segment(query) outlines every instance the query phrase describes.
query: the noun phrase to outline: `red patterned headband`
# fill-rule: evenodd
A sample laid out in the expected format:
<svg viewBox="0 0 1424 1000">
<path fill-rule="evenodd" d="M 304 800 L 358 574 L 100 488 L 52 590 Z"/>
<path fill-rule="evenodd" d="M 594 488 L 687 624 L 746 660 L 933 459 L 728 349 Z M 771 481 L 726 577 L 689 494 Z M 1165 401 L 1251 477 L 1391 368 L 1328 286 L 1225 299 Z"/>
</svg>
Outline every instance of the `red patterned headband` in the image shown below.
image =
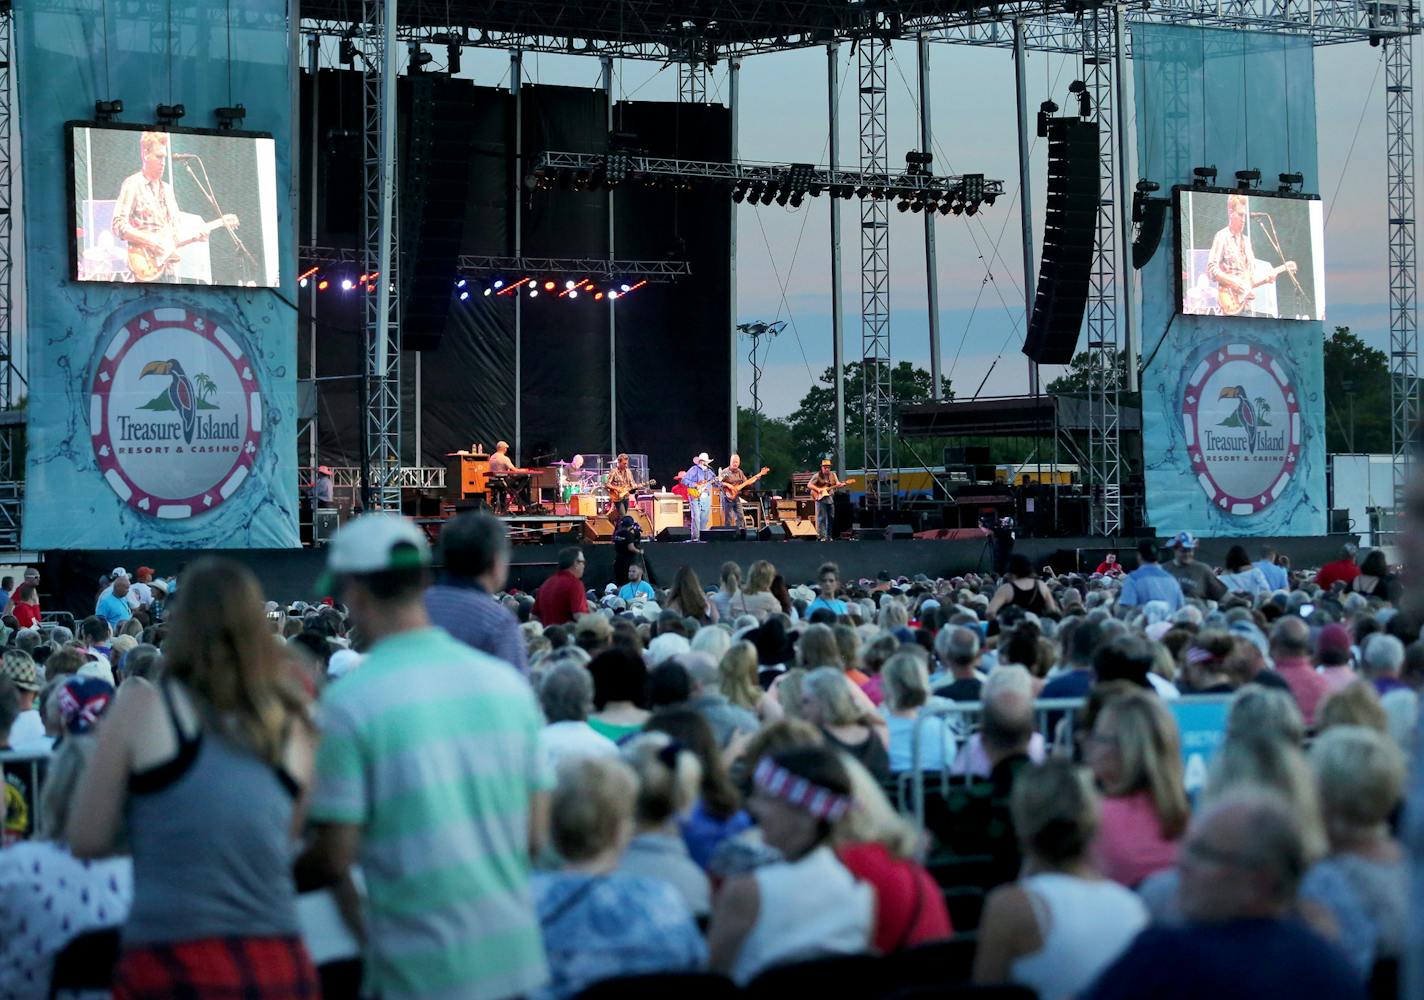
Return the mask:
<svg viewBox="0 0 1424 1000">
<path fill-rule="evenodd" d="M 757 788 L 792 805 L 805 810 L 817 817 L 832 822 L 838 821 L 851 807 L 852 799 L 796 775 L 774 763 L 771 758 L 764 758 L 758 765 L 754 773 L 754 783 Z"/>
</svg>

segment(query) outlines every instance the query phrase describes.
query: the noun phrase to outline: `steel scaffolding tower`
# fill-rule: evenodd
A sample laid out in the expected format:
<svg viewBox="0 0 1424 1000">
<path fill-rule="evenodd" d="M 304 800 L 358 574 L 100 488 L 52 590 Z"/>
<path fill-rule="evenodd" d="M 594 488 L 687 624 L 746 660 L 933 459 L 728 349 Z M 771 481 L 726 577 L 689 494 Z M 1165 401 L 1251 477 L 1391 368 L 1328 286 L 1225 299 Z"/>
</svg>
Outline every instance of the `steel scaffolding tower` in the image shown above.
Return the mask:
<svg viewBox="0 0 1424 1000">
<path fill-rule="evenodd" d="M 889 198 L 865 198 L 860 200 L 863 417 L 863 466 L 866 504 L 880 510 L 893 502 L 893 487 L 888 476 L 893 467 L 893 398 L 891 380 Z M 858 40 L 860 167 L 862 174 L 889 174 L 888 150 L 887 77 L 890 43 L 887 37 L 868 34 Z"/>
<path fill-rule="evenodd" d="M 1393 473 L 1396 511 L 1402 509 L 1403 492 L 1412 464 L 1412 443 L 1419 421 L 1417 279 L 1415 248 L 1412 62 L 1413 38 L 1407 35 L 1386 40 L 1386 113 L 1390 350 Z"/>
<path fill-rule="evenodd" d="M 699 60 L 678 62 L 678 102 L 683 103 L 707 103 L 708 68 L 706 62 Z"/>
<path fill-rule="evenodd" d="M 13 15 L 9 3 L 0 8 L 0 353 L 0 430 L 0 549 L 19 549 L 21 504 L 23 489 L 15 459 L 24 429 L 23 412 L 17 409 L 24 395 L 24 376 L 17 370 L 14 354 L 16 342 L 12 321 L 12 172 L 11 153 L 12 131 L 11 104 L 12 82 L 11 75 Z"/>
<path fill-rule="evenodd" d="M 396 0 L 363 0 L 359 36 L 364 43 L 363 108 L 364 195 L 363 199 L 362 264 L 368 283 L 374 282 L 375 293 L 364 296 L 366 428 L 364 458 L 368 466 L 363 499 L 367 507 L 378 502 L 385 510 L 400 510 L 399 476 L 401 467 L 400 356 L 401 352 L 397 228 L 395 215 L 396 153 Z"/>
<path fill-rule="evenodd" d="M 1099 126 L 1100 196 L 1086 314 L 1087 347 L 1090 360 L 1090 386 L 1088 440 L 1089 477 L 1093 493 L 1092 516 L 1094 534 L 1111 536 L 1120 533 L 1122 518 L 1121 450 L 1119 428 L 1119 392 L 1116 247 L 1115 243 L 1114 110 L 1113 9 L 1096 8 L 1084 16 L 1082 50 L 1083 83 L 1092 102 L 1091 117 Z"/>
</svg>

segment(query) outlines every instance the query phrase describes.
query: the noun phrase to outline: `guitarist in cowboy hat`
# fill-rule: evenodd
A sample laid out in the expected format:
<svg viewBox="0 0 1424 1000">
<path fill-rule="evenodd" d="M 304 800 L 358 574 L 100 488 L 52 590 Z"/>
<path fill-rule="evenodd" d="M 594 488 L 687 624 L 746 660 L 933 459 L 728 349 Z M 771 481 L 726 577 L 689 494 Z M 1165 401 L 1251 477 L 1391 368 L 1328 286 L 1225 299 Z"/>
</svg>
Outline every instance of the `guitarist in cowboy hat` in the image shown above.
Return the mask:
<svg viewBox="0 0 1424 1000">
<path fill-rule="evenodd" d="M 816 502 L 816 516 L 818 536 L 823 541 L 831 541 L 834 508 L 833 499 L 834 489 L 844 484 L 838 477 L 829 458 L 822 458 L 820 466 L 820 471 L 810 479 L 807 486 Z"/>
</svg>

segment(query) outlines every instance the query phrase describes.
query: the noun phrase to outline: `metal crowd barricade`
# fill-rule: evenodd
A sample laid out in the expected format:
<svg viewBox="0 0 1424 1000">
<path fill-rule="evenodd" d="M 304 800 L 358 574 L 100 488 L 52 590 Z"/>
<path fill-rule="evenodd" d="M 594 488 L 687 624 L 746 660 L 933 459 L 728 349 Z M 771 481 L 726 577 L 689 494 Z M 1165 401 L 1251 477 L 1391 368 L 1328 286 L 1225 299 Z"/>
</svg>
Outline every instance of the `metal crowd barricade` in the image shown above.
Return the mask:
<svg viewBox="0 0 1424 1000">
<path fill-rule="evenodd" d="M 0 751 L 0 773 L 3 773 L 4 798 L 0 800 L 0 814 L 7 811 L 2 807 L 8 804 L 10 792 L 14 786 L 11 778 L 13 774 L 23 785 L 23 793 L 26 798 L 26 829 L 23 836 L 33 836 L 36 827 L 38 811 L 44 781 L 51 752 L 47 749 L 36 751 Z M 3 826 L 8 838 L 10 819 L 6 814 Z"/>
</svg>

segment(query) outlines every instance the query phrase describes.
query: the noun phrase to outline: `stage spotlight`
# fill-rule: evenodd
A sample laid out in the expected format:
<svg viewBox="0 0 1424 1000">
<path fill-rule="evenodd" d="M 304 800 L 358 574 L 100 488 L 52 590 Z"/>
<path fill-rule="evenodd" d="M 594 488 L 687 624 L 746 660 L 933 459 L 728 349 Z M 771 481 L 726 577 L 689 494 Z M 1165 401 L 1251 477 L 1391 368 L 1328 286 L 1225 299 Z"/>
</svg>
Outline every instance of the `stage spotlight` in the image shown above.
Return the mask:
<svg viewBox="0 0 1424 1000">
<path fill-rule="evenodd" d="M 761 196 L 760 201 L 761 205 L 770 205 L 777 195 L 777 187 L 775 183 L 769 183 Z"/>
<path fill-rule="evenodd" d="M 348 278 L 344 278 L 341 282 L 341 287 L 343 291 L 351 291 L 354 287 L 354 282 Z"/>
<path fill-rule="evenodd" d="M 340 42 L 339 52 L 341 64 L 348 67 L 353 66 L 357 55 L 357 47 L 352 37 L 343 37 Z"/>
<path fill-rule="evenodd" d="M 628 284 L 621 284 L 619 290 L 620 292 L 624 294 L 628 293 L 631 289 Z"/>
<path fill-rule="evenodd" d="M 945 200 L 938 205 L 938 210 L 941 215 L 949 215 L 951 211 L 951 200 Z"/>
<path fill-rule="evenodd" d="M 1092 116 L 1092 97 L 1088 90 L 1085 82 L 1081 80 L 1073 80 L 1069 87 L 1069 92 L 1077 98 L 1079 105 L 1079 115 L 1083 118 L 1088 118 Z"/>
<path fill-rule="evenodd" d="M 620 295 L 619 291 L 614 290 L 610 290 L 607 296 L 609 300 L 616 300 Z"/>
<path fill-rule="evenodd" d="M 460 278 L 456 283 L 456 288 L 462 289 L 467 286 L 467 280 L 464 278 Z"/>
<path fill-rule="evenodd" d="M 739 185 L 734 187 L 732 191 L 732 199 L 735 203 L 739 204 L 743 202 L 746 193 L 744 188 Z"/>
<path fill-rule="evenodd" d="M 1046 100 L 1041 103 L 1037 116 L 1037 134 L 1039 138 L 1047 138 L 1048 132 L 1048 119 L 1059 110 L 1059 106 L 1051 100 Z"/>
<path fill-rule="evenodd" d="M 552 280 L 547 280 L 543 283 L 543 287 L 545 291 L 554 291 L 556 287 L 556 283 Z"/>
<path fill-rule="evenodd" d="M 1238 190 L 1245 191 L 1259 185 L 1261 174 L 1259 167 L 1236 171 L 1235 176 Z"/>
<path fill-rule="evenodd" d="M 171 124 L 181 119 L 185 116 L 186 112 L 185 106 L 181 104 L 165 105 L 167 104 L 159 104 L 156 109 L 156 116 L 159 121 L 165 124 Z"/>
<path fill-rule="evenodd" d="M 490 287 L 486 287 L 483 291 L 483 295 L 487 297 L 493 293 L 494 289 Z"/>
<path fill-rule="evenodd" d="M 578 291 L 575 289 L 570 289 L 568 292 L 568 296 L 571 300 L 578 297 Z"/>
<path fill-rule="evenodd" d="M 304 289 L 308 287 L 309 283 L 309 279 L 304 277 L 299 280 L 299 287 Z"/>
<path fill-rule="evenodd" d="M 869 196 L 870 190 L 867 186 L 863 185 L 854 190 L 854 192 L 856 198 L 864 200 Z"/>
<path fill-rule="evenodd" d="M 1303 174 L 1299 172 L 1293 173 L 1280 173 L 1278 176 L 1280 193 L 1288 193 L 1301 191 L 1303 187 Z"/>
<path fill-rule="evenodd" d="M 984 203 L 991 207 L 995 205 L 997 197 L 997 193 L 990 192 L 985 195 L 984 199 Z"/>
<path fill-rule="evenodd" d="M 123 100 L 114 100 L 96 100 L 94 104 L 95 112 L 95 120 L 99 122 L 109 122 L 123 111 Z"/>
<path fill-rule="evenodd" d="M 536 287 L 531 285 L 529 293 L 529 297 L 533 298 L 538 296 L 540 290 Z"/>
<path fill-rule="evenodd" d="M 413 41 L 408 44 L 408 73 L 412 75 L 422 73 L 427 65 L 433 61 L 433 55 L 424 50 L 420 42 Z"/>
<path fill-rule="evenodd" d="M 462 291 L 459 296 L 460 301 L 464 301 L 468 300 L 469 296 L 469 291 Z"/>
<path fill-rule="evenodd" d="M 604 298 L 604 294 L 602 291 L 594 292 L 594 297 L 595 301 L 600 301 Z"/>
<path fill-rule="evenodd" d="M 1209 186 L 1215 182 L 1218 172 L 1216 166 L 1200 166 L 1193 168 L 1193 186 L 1199 188 L 1204 188 Z"/>
<path fill-rule="evenodd" d="M 775 199 L 776 203 L 784 208 L 787 205 L 791 197 L 792 193 L 788 186 L 783 186 Z"/>
<path fill-rule="evenodd" d="M 218 126 L 220 130 L 231 130 L 245 119 L 245 107 L 241 103 L 228 107 L 219 107 L 214 109 L 214 115 L 218 120 Z"/>
<path fill-rule="evenodd" d="M 576 282 L 570 279 L 565 281 L 564 286 L 565 290 L 571 290 L 576 288 Z"/>
<path fill-rule="evenodd" d="M 497 290 L 502 288 L 505 283 L 502 279 L 497 279 L 492 283 L 492 287 Z"/>
<path fill-rule="evenodd" d="M 317 287 L 318 291 L 324 291 L 328 289 L 329 285 L 329 281 L 326 279 L 321 279 L 318 283 Z"/>
<path fill-rule="evenodd" d="M 898 201 L 896 207 L 899 212 L 906 212 L 910 210 L 911 206 L 911 202 L 902 198 L 902 199 Z"/>
<path fill-rule="evenodd" d="M 791 195 L 789 200 L 791 208 L 799 208 L 803 204 L 804 196 L 799 192 Z"/>
</svg>

